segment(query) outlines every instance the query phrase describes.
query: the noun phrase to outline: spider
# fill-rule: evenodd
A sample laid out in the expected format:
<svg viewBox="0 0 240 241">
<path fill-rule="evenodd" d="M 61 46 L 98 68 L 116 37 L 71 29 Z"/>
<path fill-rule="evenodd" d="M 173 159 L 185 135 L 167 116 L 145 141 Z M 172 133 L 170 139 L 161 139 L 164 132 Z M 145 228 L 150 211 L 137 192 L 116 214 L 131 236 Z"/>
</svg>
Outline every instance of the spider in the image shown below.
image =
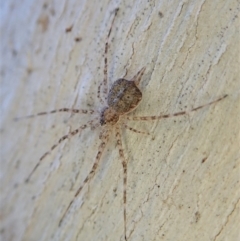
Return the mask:
<svg viewBox="0 0 240 241">
<path fill-rule="evenodd" d="M 131 80 L 128 80 L 121 78 L 115 81 L 108 91 L 108 60 L 107 56 L 108 52 L 110 35 L 112 30 L 113 25 L 119 9 L 115 9 L 113 18 L 105 41 L 103 81 L 99 84 L 98 89 L 97 96 L 102 105 L 104 106 L 101 111 L 81 109 L 77 109 L 63 108 L 54 110 L 47 112 L 41 112 L 36 114 L 14 119 L 17 120 L 24 118 L 32 118 L 38 116 L 51 114 L 61 112 L 69 112 L 75 114 L 79 113 L 82 114 L 97 115 L 97 116 L 85 124 L 63 136 L 47 152 L 42 155 L 30 173 L 25 182 L 28 183 L 40 164 L 46 157 L 48 155 L 66 139 L 69 139 L 87 128 L 94 129 L 98 127 L 102 128 L 99 138 L 101 142 L 98 148 L 98 151 L 94 162 L 90 171 L 84 180 L 82 185 L 78 189 L 72 199 L 62 216 L 59 222 L 60 227 L 65 217 L 75 200 L 81 192 L 85 185 L 89 183 L 94 176 L 98 167 L 104 150 L 107 144 L 111 134 L 115 133 L 116 141 L 123 169 L 123 208 L 124 230 L 124 239 L 127 241 L 127 230 L 126 226 L 127 222 L 127 160 L 124 154 L 120 129 L 123 125 L 127 129 L 136 133 L 145 134 L 150 134 L 147 132 L 143 132 L 128 126 L 125 120 L 140 121 L 152 121 L 185 115 L 215 103 L 227 97 L 226 95 L 206 104 L 196 107 L 188 111 L 183 111 L 171 114 L 167 114 L 158 116 L 139 116 L 131 117 L 127 116 L 128 113 L 133 111 L 138 105 L 142 98 L 142 93 L 139 87 L 140 82 L 146 68 L 145 67 L 141 68 Z M 103 88 L 104 97 L 101 96 L 101 88 Z"/>
</svg>

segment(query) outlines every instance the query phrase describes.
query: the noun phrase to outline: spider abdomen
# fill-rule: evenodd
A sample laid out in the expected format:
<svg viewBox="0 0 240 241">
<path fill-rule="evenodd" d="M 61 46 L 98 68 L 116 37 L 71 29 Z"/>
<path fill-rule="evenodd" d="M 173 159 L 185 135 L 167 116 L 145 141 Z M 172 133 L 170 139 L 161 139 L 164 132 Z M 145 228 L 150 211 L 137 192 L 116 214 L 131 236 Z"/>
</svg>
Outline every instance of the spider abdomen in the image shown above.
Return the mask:
<svg viewBox="0 0 240 241">
<path fill-rule="evenodd" d="M 112 85 L 108 95 L 108 103 L 109 107 L 113 108 L 119 115 L 130 112 L 131 111 L 138 105 L 142 98 L 142 94 L 138 87 L 136 85 L 134 81 L 130 81 L 125 79 L 118 79 Z"/>
</svg>

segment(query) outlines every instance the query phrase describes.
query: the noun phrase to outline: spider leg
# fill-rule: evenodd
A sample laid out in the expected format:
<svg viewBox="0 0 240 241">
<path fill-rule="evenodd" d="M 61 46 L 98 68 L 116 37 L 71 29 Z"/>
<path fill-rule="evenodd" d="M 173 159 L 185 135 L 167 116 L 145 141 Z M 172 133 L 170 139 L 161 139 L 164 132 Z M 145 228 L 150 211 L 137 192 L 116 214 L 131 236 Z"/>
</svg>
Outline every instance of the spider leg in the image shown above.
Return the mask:
<svg viewBox="0 0 240 241">
<path fill-rule="evenodd" d="M 218 99 L 203 105 L 193 108 L 192 110 L 179 112 L 172 114 L 168 114 L 157 116 L 146 116 L 128 117 L 126 115 L 126 117 L 128 120 L 139 121 L 139 120 L 144 121 L 156 120 L 178 116 L 190 114 L 192 112 L 196 111 L 205 107 L 216 103 L 222 100 L 228 96 L 229 95 L 224 95 L 224 96 Z"/>
<path fill-rule="evenodd" d="M 127 129 L 136 133 L 143 134 L 151 135 L 150 134 L 149 132 L 140 131 L 131 127 L 124 123 L 123 122 L 123 126 Z"/>
<path fill-rule="evenodd" d="M 102 104 L 104 105 L 104 103 L 103 99 L 102 99 L 100 94 L 101 92 L 102 83 L 100 83 L 98 87 L 97 97 L 101 103 Z"/>
<path fill-rule="evenodd" d="M 96 119 L 93 120 L 86 123 L 88 124 L 85 124 L 65 135 L 60 138 L 57 143 L 52 146 L 51 149 L 42 155 L 37 163 L 25 181 L 26 183 L 30 180 L 32 176 L 39 166 L 42 160 L 48 155 L 62 142 L 66 139 L 71 137 L 75 135 L 86 128 L 90 126 L 94 126 L 93 123 Z"/>
<path fill-rule="evenodd" d="M 51 114 L 59 112 L 69 112 L 74 114 L 78 113 L 85 114 L 90 114 L 97 113 L 93 110 L 89 110 L 77 109 L 64 108 L 60 108 L 62 109 L 58 109 L 46 112 L 41 112 L 36 114 L 20 117 L 14 118 L 15 122 L 16 121 L 23 119 L 32 118 L 39 116 Z"/>
<path fill-rule="evenodd" d="M 104 87 L 103 92 L 105 95 L 107 100 L 108 87 L 107 78 L 108 78 L 107 75 L 107 70 L 108 64 L 107 57 L 109 45 L 109 39 L 112 29 L 114 21 L 116 17 L 117 13 L 119 9 L 118 8 L 114 10 L 115 12 L 114 11 L 114 16 L 108 33 L 105 44 L 104 59 L 104 74 L 103 87 Z"/>
<path fill-rule="evenodd" d="M 124 156 L 123 148 L 120 131 L 119 126 L 120 125 L 116 125 L 116 133 L 117 145 L 119 150 L 119 154 L 122 161 L 123 171 L 123 200 L 124 208 L 123 212 L 124 216 L 124 235 L 125 241 L 127 241 L 126 230 L 126 213 L 127 195 L 127 162 Z"/>
<path fill-rule="evenodd" d="M 138 72 L 131 80 L 132 81 L 134 81 L 136 85 L 137 86 L 138 86 L 141 80 L 142 76 L 143 75 L 146 68 L 147 67 L 144 67 L 139 71 Z"/>
<path fill-rule="evenodd" d="M 79 187 L 70 203 L 69 204 L 67 208 L 61 218 L 59 222 L 59 225 L 60 227 L 67 213 L 72 205 L 74 201 L 80 193 L 83 188 L 87 182 L 88 182 L 94 177 L 96 169 L 97 169 L 100 160 L 106 145 L 109 139 L 109 131 L 107 130 L 106 132 L 100 135 L 101 143 L 99 146 L 97 155 L 96 156 L 94 163 L 91 170 L 87 176 L 84 180 L 83 184 Z"/>
</svg>

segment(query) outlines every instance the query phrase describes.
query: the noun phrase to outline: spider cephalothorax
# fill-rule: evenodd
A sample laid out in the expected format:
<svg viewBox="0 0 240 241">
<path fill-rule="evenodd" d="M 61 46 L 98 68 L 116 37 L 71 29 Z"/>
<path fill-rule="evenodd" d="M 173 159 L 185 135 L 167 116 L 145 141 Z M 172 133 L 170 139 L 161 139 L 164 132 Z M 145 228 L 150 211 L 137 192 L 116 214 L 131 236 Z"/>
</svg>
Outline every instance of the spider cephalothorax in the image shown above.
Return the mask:
<svg viewBox="0 0 240 241">
<path fill-rule="evenodd" d="M 101 112 L 100 119 L 100 123 L 102 126 L 106 124 L 114 125 L 118 122 L 119 118 L 119 115 L 113 108 L 109 107 L 105 107 Z"/>
</svg>

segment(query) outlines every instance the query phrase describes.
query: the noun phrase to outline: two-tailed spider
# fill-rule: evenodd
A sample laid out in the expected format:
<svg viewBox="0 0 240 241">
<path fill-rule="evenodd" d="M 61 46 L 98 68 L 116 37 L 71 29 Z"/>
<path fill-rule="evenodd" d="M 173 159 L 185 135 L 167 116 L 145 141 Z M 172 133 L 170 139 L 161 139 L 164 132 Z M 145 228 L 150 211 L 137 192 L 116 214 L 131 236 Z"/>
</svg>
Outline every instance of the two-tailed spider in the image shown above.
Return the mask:
<svg viewBox="0 0 240 241">
<path fill-rule="evenodd" d="M 87 128 L 94 129 L 98 127 L 102 129 L 99 137 L 101 141 L 100 145 L 99 145 L 96 157 L 91 169 L 85 178 L 83 184 L 79 187 L 62 216 L 59 222 L 59 226 L 60 226 L 73 203 L 80 193 L 85 185 L 89 183 L 94 176 L 99 164 L 101 157 L 109 139 L 110 135 L 114 134 L 115 136 L 120 158 L 122 163 L 123 171 L 123 197 L 124 239 L 127 241 L 127 232 L 126 228 L 127 220 L 127 213 L 126 209 L 127 199 L 127 194 L 126 190 L 127 186 L 127 161 L 124 152 L 121 137 L 121 127 L 127 129 L 136 133 L 147 134 L 146 132 L 140 131 L 128 126 L 126 122 L 129 120 L 136 121 L 152 121 L 185 115 L 220 101 L 228 96 L 226 95 L 211 102 L 194 108 L 188 111 L 183 111 L 176 113 L 157 116 L 144 116 L 130 117 L 126 115 L 135 109 L 138 105 L 142 98 L 142 93 L 138 87 L 145 70 L 144 66 L 131 80 L 119 79 L 114 82 L 108 91 L 108 61 L 107 57 L 109 44 L 109 40 L 114 21 L 117 15 L 118 9 L 114 10 L 114 16 L 105 42 L 104 61 L 104 76 L 103 81 L 99 84 L 97 97 L 103 106 L 101 112 L 93 110 L 63 108 L 47 112 L 43 112 L 33 115 L 17 118 L 15 119 L 29 118 L 61 112 L 69 112 L 74 114 L 78 113 L 83 114 L 95 115 L 95 118 L 82 125 L 77 129 L 60 138 L 57 143 L 52 146 L 49 151 L 42 155 L 25 181 L 28 182 L 37 169 L 43 159 L 49 154 L 61 143 L 66 139 L 68 139 Z"/>
</svg>

